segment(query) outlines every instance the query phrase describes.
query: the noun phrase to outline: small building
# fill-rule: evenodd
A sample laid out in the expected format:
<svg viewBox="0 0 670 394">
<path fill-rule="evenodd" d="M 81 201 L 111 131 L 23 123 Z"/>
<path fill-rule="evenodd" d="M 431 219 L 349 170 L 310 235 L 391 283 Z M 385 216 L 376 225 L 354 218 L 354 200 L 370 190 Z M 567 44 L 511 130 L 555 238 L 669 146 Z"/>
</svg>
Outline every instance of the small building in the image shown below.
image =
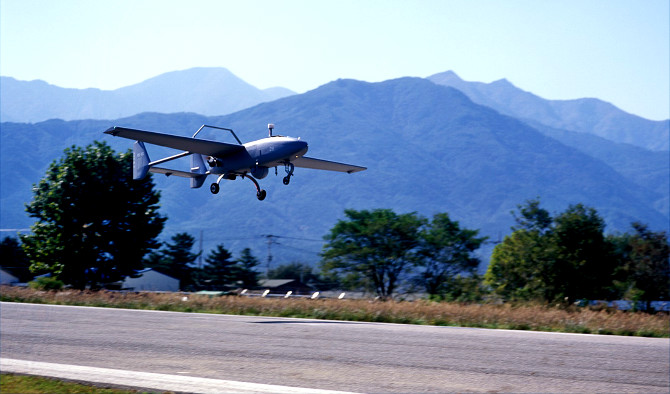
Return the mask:
<svg viewBox="0 0 670 394">
<path fill-rule="evenodd" d="M 124 280 L 121 286 L 122 289 L 136 291 L 162 291 L 175 292 L 179 291 L 179 280 L 159 272 L 151 268 L 147 268 L 138 272 L 140 276 L 136 278 L 128 277 Z"/>
<path fill-rule="evenodd" d="M 31 272 L 27 266 L 0 266 L 0 284 L 5 285 L 24 285 L 35 278 L 35 275 Z"/>
<path fill-rule="evenodd" d="M 0 268 L 0 284 L 5 285 L 11 285 L 20 282 L 19 278 L 4 268 Z"/>
<path fill-rule="evenodd" d="M 310 286 L 303 283 L 299 280 L 293 279 L 269 279 L 265 280 L 260 280 L 257 288 L 262 289 L 270 290 L 270 294 L 285 294 L 289 291 L 291 291 L 293 295 L 311 295 L 315 290 Z"/>
</svg>

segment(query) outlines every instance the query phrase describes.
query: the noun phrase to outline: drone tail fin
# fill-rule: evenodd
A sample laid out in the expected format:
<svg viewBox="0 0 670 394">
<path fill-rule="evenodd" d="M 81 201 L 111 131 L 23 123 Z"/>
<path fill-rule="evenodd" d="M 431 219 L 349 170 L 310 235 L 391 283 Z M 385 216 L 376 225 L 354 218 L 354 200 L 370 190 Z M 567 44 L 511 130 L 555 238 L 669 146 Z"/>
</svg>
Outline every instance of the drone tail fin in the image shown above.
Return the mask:
<svg viewBox="0 0 670 394">
<path fill-rule="evenodd" d="M 143 142 L 139 141 L 136 141 L 133 148 L 133 180 L 140 180 L 144 178 L 147 174 L 149 170 L 149 157 Z"/>
<path fill-rule="evenodd" d="M 190 188 L 200 188 L 203 184 L 207 176 L 206 173 L 206 167 L 203 158 L 201 154 L 195 153 L 191 155 L 191 173 L 201 174 L 195 177 L 191 177 L 190 182 Z"/>
</svg>

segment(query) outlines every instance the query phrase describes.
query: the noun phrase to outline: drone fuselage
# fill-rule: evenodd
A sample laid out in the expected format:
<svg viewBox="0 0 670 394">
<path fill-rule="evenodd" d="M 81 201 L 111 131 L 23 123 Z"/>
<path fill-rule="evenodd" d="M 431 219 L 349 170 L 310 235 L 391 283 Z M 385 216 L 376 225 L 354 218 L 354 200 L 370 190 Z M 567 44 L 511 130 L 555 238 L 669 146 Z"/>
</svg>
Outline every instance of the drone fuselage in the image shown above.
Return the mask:
<svg viewBox="0 0 670 394">
<path fill-rule="evenodd" d="M 268 168 L 286 164 L 292 160 L 301 157 L 308 151 L 308 143 L 297 138 L 276 136 L 274 137 L 269 137 L 243 144 L 244 150 L 225 157 L 226 158 L 215 157 L 216 161 L 209 159 L 207 160 L 210 165 L 209 173 L 216 174 L 234 173 L 239 174 L 247 172 L 252 172 L 260 167 L 264 167 Z M 211 167 L 211 163 L 216 164 Z"/>
<path fill-rule="evenodd" d="M 283 166 L 287 175 L 282 179 L 285 185 L 289 184 L 295 167 L 350 173 L 362 171 L 367 168 L 358 166 L 313 158 L 304 157 L 309 145 L 301 139 L 271 134 L 275 125 L 269 124 L 269 137 L 242 144 L 232 129 L 204 125 L 191 137 L 187 137 L 121 127 L 111 127 L 104 133 L 136 141 L 133 147 L 133 179 L 141 179 L 151 172 L 190 178 L 191 188 L 200 188 L 210 174 L 218 177 L 216 182 L 211 185 L 210 190 L 213 194 L 218 194 L 220 180 L 233 180 L 238 177 L 250 179 L 256 187 L 258 200 L 263 200 L 266 195 L 256 180 L 267 176 L 271 167 Z M 195 138 L 205 127 L 229 131 L 239 144 L 233 144 L 203 139 Z M 182 150 L 181 153 L 151 162 L 145 147 L 146 143 Z M 191 171 L 186 171 L 160 167 L 158 165 L 181 158 L 191 156 Z"/>
</svg>

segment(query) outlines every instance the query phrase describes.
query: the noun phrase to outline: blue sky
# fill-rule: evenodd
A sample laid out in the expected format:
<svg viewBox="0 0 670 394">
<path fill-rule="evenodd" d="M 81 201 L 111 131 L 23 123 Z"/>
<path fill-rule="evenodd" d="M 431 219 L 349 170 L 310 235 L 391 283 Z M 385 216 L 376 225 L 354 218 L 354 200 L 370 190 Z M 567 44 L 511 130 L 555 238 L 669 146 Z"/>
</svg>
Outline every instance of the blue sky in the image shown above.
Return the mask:
<svg viewBox="0 0 670 394">
<path fill-rule="evenodd" d="M 301 93 L 342 77 L 374 82 L 406 76 L 425 77 L 451 69 L 465 80 L 487 82 L 506 78 L 518 87 L 548 99 L 596 97 L 612 103 L 626 111 L 654 120 L 670 118 L 670 13 L 668 0 L 553 0 L 535 1 L 507 0 L 305 0 L 233 0 L 0 0 L 0 74 L 23 80 L 40 79 L 61 87 L 114 89 L 137 83 L 165 72 L 196 67 L 224 67 L 255 87 L 283 86 Z"/>
</svg>

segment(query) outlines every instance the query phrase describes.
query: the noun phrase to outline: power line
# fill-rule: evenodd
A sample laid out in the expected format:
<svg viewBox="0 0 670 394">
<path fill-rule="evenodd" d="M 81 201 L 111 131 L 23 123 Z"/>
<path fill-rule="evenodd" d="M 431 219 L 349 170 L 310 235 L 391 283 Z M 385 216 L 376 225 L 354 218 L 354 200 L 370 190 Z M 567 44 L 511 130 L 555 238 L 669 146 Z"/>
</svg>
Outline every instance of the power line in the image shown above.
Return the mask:
<svg viewBox="0 0 670 394">
<path fill-rule="evenodd" d="M 259 238 L 258 236 L 249 236 L 247 237 L 218 237 L 215 239 L 220 240 L 255 240 Z"/>
<path fill-rule="evenodd" d="M 314 250 L 309 250 L 305 249 L 287 245 L 279 243 L 276 244 L 282 247 L 297 250 L 306 253 L 317 255 L 317 256 L 320 255 L 320 252 L 312 251 Z"/>
<path fill-rule="evenodd" d="M 266 269 L 266 275 L 270 270 L 274 259 L 274 255 L 272 249 L 273 246 L 279 246 L 318 256 L 321 252 L 301 248 L 290 245 L 286 245 L 277 241 L 281 239 L 324 243 L 325 241 L 321 239 L 317 239 L 300 237 L 275 235 L 273 234 L 262 234 L 254 236 L 226 237 L 216 237 L 216 242 L 231 241 L 247 241 L 264 239 L 267 246 Z M 199 247 L 200 247 L 199 266 L 202 267 L 204 236 L 203 232 L 201 229 Z"/>
<path fill-rule="evenodd" d="M 285 236 L 275 236 L 273 237 L 282 238 L 298 240 L 310 241 L 319 242 L 323 242 L 325 241 L 321 239 L 321 240 L 306 238 L 293 237 Z"/>
<path fill-rule="evenodd" d="M 316 252 L 292 246 L 287 245 L 277 242 L 277 239 L 289 239 L 305 241 L 323 242 L 323 240 L 319 240 L 306 238 L 295 237 L 274 235 L 272 234 L 264 234 L 260 236 L 266 238 L 267 245 L 268 251 L 266 265 L 266 275 L 268 275 L 270 270 L 273 259 L 272 248 L 273 245 L 281 246 L 299 251 L 316 255 L 319 255 L 319 252 Z"/>
</svg>

